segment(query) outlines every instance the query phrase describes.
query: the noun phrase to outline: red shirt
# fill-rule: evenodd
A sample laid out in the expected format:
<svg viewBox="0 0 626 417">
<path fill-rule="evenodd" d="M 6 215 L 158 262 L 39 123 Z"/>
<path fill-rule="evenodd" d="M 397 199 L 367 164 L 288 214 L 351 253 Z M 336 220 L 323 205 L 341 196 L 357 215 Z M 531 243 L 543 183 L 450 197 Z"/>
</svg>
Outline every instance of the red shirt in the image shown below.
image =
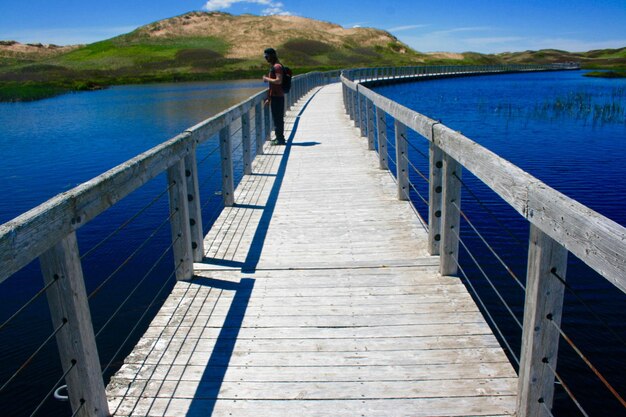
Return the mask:
<svg viewBox="0 0 626 417">
<path fill-rule="evenodd" d="M 281 84 L 269 83 L 269 97 L 282 97 L 285 95 Z M 268 77 L 271 79 L 276 79 L 278 74 L 284 75 L 284 71 L 283 67 L 280 63 L 276 63 L 271 67 Z"/>
</svg>

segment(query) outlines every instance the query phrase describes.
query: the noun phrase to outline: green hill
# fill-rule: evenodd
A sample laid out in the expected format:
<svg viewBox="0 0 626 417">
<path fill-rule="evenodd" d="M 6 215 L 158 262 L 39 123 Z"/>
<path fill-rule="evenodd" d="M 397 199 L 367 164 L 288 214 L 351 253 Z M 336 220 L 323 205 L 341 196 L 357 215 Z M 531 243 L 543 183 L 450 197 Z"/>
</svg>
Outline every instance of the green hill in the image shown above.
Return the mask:
<svg viewBox="0 0 626 417">
<path fill-rule="evenodd" d="M 262 56 L 262 50 L 271 45 L 278 50 L 281 60 L 294 69 L 295 74 L 310 71 L 369 66 L 495 64 L 507 62 L 531 63 L 579 61 L 591 67 L 618 67 L 626 62 L 626 49 L 595 51 L 578 54 L 553 50 L 490 55 L 469 52 L 461 54 L 440 53 L 426 54 L 415 51 L 387 32 L 371 28 L 359 28 L 347 29 L 335 24 L 294 16 L 262 16 L 244 15 L 236 16 L 219 12 L 193 12 L 145 25 L 127 34 L 92 44 L 64 47 L 37 45 L 23 45 L 10 41 L 0 41 L 0 101 L 36 99 L 72 90 L 98 89 L 109 85 L 168 81 L 257 78 L 267 69 Z"/>
</svg>

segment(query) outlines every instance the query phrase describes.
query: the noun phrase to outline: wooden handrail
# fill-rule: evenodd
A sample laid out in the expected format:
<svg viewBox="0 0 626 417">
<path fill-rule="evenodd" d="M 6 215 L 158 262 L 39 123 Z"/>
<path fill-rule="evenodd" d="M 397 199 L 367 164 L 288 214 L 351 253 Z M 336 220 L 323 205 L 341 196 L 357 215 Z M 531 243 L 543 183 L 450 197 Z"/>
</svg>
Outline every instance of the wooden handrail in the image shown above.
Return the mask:
<svg viewBox="0 0 626 417">
<path fill-rule="evenodd" d="M 554 372 L 558 357 L 559 333 L 555 326 L 559 326 L 562 313 L 565 275 L 568 252 L 572 253 L 621 290 L 626 293 L 626 228 L 557 191 L 513 164 L 461 134 L 432 119 L 373 92 L 367 86 L 375 83 L 400 81 L 449 76 L 518 71 L 577 69 L 575 64 L 542 66 L 500 66 L 466 69 L 440 67 L 425 69 L 412 67 L 390 73 L 389 69 L 372 70 L 368 69 L 346 71 L 341 77 L 344 88 L 343 94 L 346 111 L 371 143 L 374 126 L 368 124 L 366 128 L 361 125 L 363 102 L 367 103 L 368 115 L 375 111 L 377 115 L 378 140 L 386 134 L 385 113 L 395 120 L 396 151 L 400 149 L 399 138 L 408 127 L 430 141 L 429 166 L 430 170 L 429 201 L 429 250 L 432 255 L 440 254 L 440 271 L 442 275 L 456 275 L 458 262 L 460 194 L 461 169 L 466 168 L 532 224 L 530 228 L 525 304 L 518 389 L 517 415 L 521 417 L 538 416 L 549 417 L 554 395 Z M 398 164 L 396 173 L 400 199 L 405 199 L 399 189 L 405 188 L 406 178 Z M 553 278 L 555 272 L 561 280 Z M 380 152 L 388 152 L 380 146 Z M 386 156 L 379 155 L 381 162 Z"/>
<path fill-rule="evenodd" d="M 342 76 L 342 81 L 346 87 L 352 89 L 373 102 L 375 106 L 438 146 L 443 152 L 451 156 L 488 186 L 531 223 L 564 246 L 569 251 L 595 270 L 621 290 L 626 293 L 626 228 L 557 191 L 513 164 L 463 135 L 428 117 L 408 108 Z"/>
</svg>

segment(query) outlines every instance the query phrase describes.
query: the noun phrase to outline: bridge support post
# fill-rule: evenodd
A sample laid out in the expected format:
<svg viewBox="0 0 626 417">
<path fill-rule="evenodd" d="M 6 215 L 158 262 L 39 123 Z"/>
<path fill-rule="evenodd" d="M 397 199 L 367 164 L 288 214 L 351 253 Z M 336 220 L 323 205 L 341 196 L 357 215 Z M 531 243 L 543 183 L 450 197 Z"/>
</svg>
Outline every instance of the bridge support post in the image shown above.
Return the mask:
<svg viewBox="0 0 626 417">
<path fill-rule="evenodd" d="M 252 162 L 253 158 L 251 146 L 250 133 L 250 112 L 245 112 L 241 117 L 242 146 L 243 158 L 243 166 L 245 175 L 250 175 L 252 172 Z"/>
<path fill-rule="evenodd" d="M 367 106 L 367 128 L 368 146 L 368 150 L 375 150 L 375 127 L 374 129 L 375 121 L 374 103 L 370 100 L 366 100 Z"/>
<path fill-rule="evenodd" d="M 443 175 L 443 151 L 431 141 L 429 149 L 429 214 L 428 221 L 429 227 L 428 250 L 431 255 L 439 255 L 440 251 L 442 214 L 442 197 L 443 185 L 442 181 Z"/>
<path fill-rule="evenodd" d="M 196 145 L 194 142 L 192 151 L 186 156 L 184 161 L 186 182 L 187 197 L 189 214 L 189 221 L 191 237 L 191 245 L 193 256 L 193 261 L 198 262 L 202 261 L 204 254 L 203 240 L 204 240 L 201 208 L 199 186 L 198 173 L 196 157 Z"/>
<path fill-rule="evenodd" d="M 264 146 L 263 127 L 263 106 L 262 102 L 255 105 L 255 129 L 256 151 L 256 155 L 261 155 L 264 153 L 263 144 Z"/>
<path fill-rule="evenodd" d="M 172 234 L 174 259 L 176 268 L 176 280 L 190 280 L 193 276 L 193 260 L 192 239 L 190 223 L 189 206 L 188 202 L 187 179 L 185 173 L 185 162 L 184 159 L 176 163 L 167 170 L 167 177 L 169 189 L 170 222 Z"/>
<path fill-rule="evenodd" d="M 362 134 L 362 97 L 358 92 L 358 83 L 357 86 L 355 96 L 355 127 L 357 127 L 361 132 L 361 136 Z"/>
<path fill-rule="evenodd" d="M 380 169 L 388 169 L 388 160 L 387 137 L 387 133 L 386 118 L 385 113 L 382 109 L 377 107 L 376 110 L 377 136 L 378 141 L 379 163 Z"/>
<path fill-rule="evenodd" d="M 558 347 L 560 334 L 558 328 L 561 322 L 564 292 L 564 284 L 552 274 L 556 274 L 563 279 L 565 279 L 568 251 L 563 247 L 531 223 L 530 234 L 525 304 L 518 394 L 517 415 L 521 417 L 532 416 L 546 417 L 552 415 L 547 411 L 552 408 L 554 389 L 554 374 L 557 364 Z"/>
<path fill-rule="evenodd" d="M 443 170 L 442 185 L 443 183 L 442 206 L 441 243 L 440 271 L 441 275 L 446 276 L 446 275 L 455 276 L 458 271 L 458 255 L 460 232 L 460 215 L 461 193 L 461 185 L 460 180 L 462 172 L 462 167 L 458 162 L 448 155 L 444 153 L 443 164 Z"/>
<path fill-rule="evenodd" d="M 347 107 L 347 112 L 350 118 L 350 119 L 354 121 L 354 95 L 352 91 L 348 89 L 346 93 L 348 98 L 347 103 L 348 109 Z"/>
<path fill-rule="evenodd" d="M 408 166 L 408 160 L 407 127 L 397 120 L 394 121 L 395 133 L 396 161 L 396 173 L 398 192 L 398 199 L 405 201 L 409 200 L 409 189 Z"/>
<path fill-rule="evenodd" d="M 64 371 L 72 410 L 80 417 L 106 417 L 110 415 L 107 402 L 101 368 L 89 308 L 76 236 L 73 232 L 60 241 L 40 257 L 41 268 L 46 284 L 58 281 L 48 289 L 47 294 L 54 329 L 60 328 L 56 336 L 61 362 Z"/>
<path fill-rule="evenodd" d="M 270 109 L 269 104 L 268 104 L 264 106 L 264 140 L 266 141 L 270 139 L 271 135 L 271 113 Z"/>
<path fill-rule="evenodd" d="M 231 139 L 230 129 L 230 125 L 228 125 L 221 129 L 219 134 L 221 163 L 222 171 L 222 193 L 225 206 L 234 206 L 234 180 Z M 266 111 L 266 116 L 269 115 L 269 111 Z"/>
<path fill-rule="evenodd" d="M 355 127 L 358 127 L 358 91 L 355 90 L 352 94 L 352 101 L 351 99 L 352 105 L 352 120 L 354 121 Z"/>
</svg>

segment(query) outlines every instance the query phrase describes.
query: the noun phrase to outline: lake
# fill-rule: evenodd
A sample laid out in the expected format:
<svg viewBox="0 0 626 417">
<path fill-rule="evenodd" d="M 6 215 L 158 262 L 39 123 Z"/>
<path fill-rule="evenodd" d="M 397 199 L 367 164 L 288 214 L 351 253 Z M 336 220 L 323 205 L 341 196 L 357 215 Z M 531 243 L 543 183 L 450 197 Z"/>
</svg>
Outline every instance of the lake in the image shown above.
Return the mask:
<svg viewBox="0 0 626 417">
<path fill-rule="evenodd" d="M 561 71 L 443 79 L 377 87 L 377 92 L 442 123 L 493 151 L 558 190 L 626 227 L 626 81 L 583 77 L 584 71 Z M 570 254 L 566 279 L 571 290 L 566 290 L 563 325 L 565 332 L 622 396 L 626 396 L 626 296 Z M 474 257 L 480 259 L 481 271 L 462 247 L 459 263 L 502 332 L 501 343 L 513 361 L 518 356 L 521 332 L 513 317 L 522 322 L 524 297 L 522 289 L 466 222 L 462 221 L 462 238 Z M 521 282 L 525 281 L 528 223 L 466 170 L 463 174 L 462 209 L 485 239 Z M 625 416 L 626 411 L 567 344 L 561 339 L 557 371 L 590 416 Z M 409 159 L 416 168 L 427 175 L 427 142 L 415 134 L 410 134 Z M 554 416 L 573 416 L 582 415 L 566 394 L 561 384 L 556 385 Z M 428 219 L 427 209 L 417 194 L 428 196 L 427 183 L 410 167 L 411 182 L 416 186 L 411 191 L 411 198 L 423 218 Z M 507 304 L 502 303 L 484 274 L 488 277 Z M 395 149 L 390 149 L 390 159 L 395 159 Z"/>
<path fill-rule="evenodd" d="M 376 88 L 379 92 L 460 131 L 554 187 L 621 224 L 626 226 L 626 118 L 626 81 L 584 78 L 581 71 L 569 71 L 444 79 Z M 171 84 L 114 87 L 103 91 L 65 95 L 37 102 L 0 104 L 0 151 L 4 158 L 0 171 L 0 190 L 10 198 L 0 199 L 0 224 L 166 140 L 198 122 L 246 98 L 264 87 L 257 81 Z M 160 176 L 78 231 L 86 283 L 101 360 L 107 378 L 128 354 L 173 285 L 171 252 L 164 178 Z M 575 292 L 567 292 L 563 327 L 619 392 L 625 395 L 626 321 L 625 296 L 570 256 L 567 280 Z M 469 174 L 464 172 L 463 209 L 519 278 L 524 278 L 528 225 Z M 0 331 L 0 387 L 53 331 L 45 299 L 38 299 L 13 322 Z M 29 416 L 62 374 L 53 340 L 0 396 L 2 415 Z M 558 370 L 591 415 L 623 415 L 623 411 L 562 341 Z M 497 323 L 514 356 L 519 349 L 520 330 L 465 252 L 460 263 Z M 36 261 L 0 286 L 0 324 L 44 286 Z M 523 293 L 495 260 L 487 260 L 485 269 L 518 319 L 523 309 Z M 209 140 L 200 151 L 202 195 L 215 195 L 220 183 L 215 167 L 219 165 L 218 154 L 211 154 L 216 140 Z M 410 158 L 416 168 L 427 171 L 423 154 L 427 151 L 426 141 L 413 134 Z M 578 415 L 560 385 L 557 387 L 555 416 Z M 67 404 L 49 399 L 37 415 L 71 416 Z M 486 260 L 490 256 L 466 225 L 462 226 L 463 239 Z M 203 208 L 206 220 L 215 216 L 222 207 L 218 194 Z M 143 215 L 103 244 L 101 239 L 141 210 Z M 411 180 L 422 194 L 427 188 L 420 176 L 412 172 Z M 160 249 L 133 256 L 147 240 Z M 116 309 L 139 284 L 138 290 L 119 314 Z M 424 207 L 412 191 L 416 207 L 424 215 Z M 600 322 L 590 315 L 580 300 L 593 309 Z M 236 176 L 242 176 L 241 163 L 236 163 Z"/>
<path fill-rule="evenodd" d="M 259 81 L 229 81 L 127 86 L 114 87 L 101 91 L 70 94 L 29 103 L 0 103 L 0 154 L 4 157 L 0 169 L 0 192 L 7 197 L 0 199 L 0 223 L 4 223 L 50 198 L 98 175 L 172 137 L 199 122 L 251 96 L 266 87 Z M 90 305 L 95 332 L 103 331 L 96 339 L 103 366 L 111 362 L 111 367 L 104 373 L 107 378 L 128 354 L 173 286 L 171 253 L 166 251 L 171 242 L 165 177 L 161 175 L 79 230 L 78 237 L 88 295 L 94 293 Z M 40 297 L 10 324 L 0 331 L 0 388 L 53 331 L 45 297 Z M 23 372 L 0 393 L 0 416 L 29 416 L 62 374 L 55 342 L 53 338 Z M 37 262 L 33 263 L 0 285 L 0 322 L 1 324 L 44 286 Z M 204 155 L 199 172 L 203 195 L 213 195 L 222 182 L 214 167 L 219 165 L 219 152 L 211 154 L 217 139 L 213 138 L 198 149 Z M 68 416 L 72 414 L 67 404 L 52 399 L 45 402 L 37 415 L 46 416 Z M 221 198 L 217 196 L 204 205 L 205 230 L 222 207 Z M 111 233 L 111 225 L 120 225 L 142 209 L 142 217 L 102 244 L 102 239 Z M 110 323 L 110 318 L 135 287 L 139 288 Z M 235 162 L 236 177 L 242 177 L 241 149 Z M 151 250 L 137 251 L 147 241 Z M 150 277 L 137 287 L 148 272 Z M 115 269 L 124 263 L 125 267 L 119 271 Z M 134 335 L 125 341 L 132 329 Z"/>
</svg>

